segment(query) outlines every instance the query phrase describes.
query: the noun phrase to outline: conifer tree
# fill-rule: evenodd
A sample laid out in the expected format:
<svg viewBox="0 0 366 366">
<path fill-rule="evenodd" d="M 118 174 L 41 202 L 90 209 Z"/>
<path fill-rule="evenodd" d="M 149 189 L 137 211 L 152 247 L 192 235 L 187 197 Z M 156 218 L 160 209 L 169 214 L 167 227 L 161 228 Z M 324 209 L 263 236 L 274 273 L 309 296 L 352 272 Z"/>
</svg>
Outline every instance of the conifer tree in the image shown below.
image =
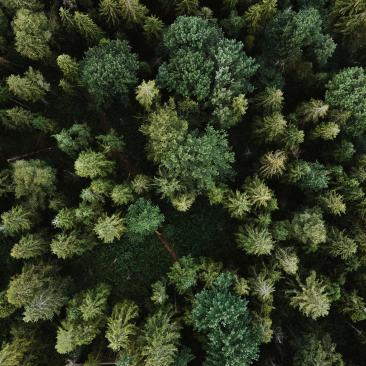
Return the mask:
<svg viewBox="0 0 366 366">
<path fill-rule="evenodd" d="M 49 244 L 44 236 L 40 233 L 33 234 L 27 234 L 21 237 L 19 241 L 13 247 L 11 251 L 11 256 L 17 259 L 27 259 L 37 257 L 42 255 L 46 253 L 49 249 Z"/>
<path fill-rule="evenodd" d="M 91 178 L 104 177 L 111 173 L 115 165 L 114 162 L 107 160 L 104 154 L 97 152 L 89 151 L 85 151 L 80 153 L 77 159 L 74 164 L 76 173 L 81 177 L 87 177 Z"/>
<path fill-rule="evenodd" d="M 124 224 L 124 220 L 117 214 L 112 214 L 111 216 L 105 215 L 100 217 L 94 227 L 94 231 L 99 239 L 105 243 L 112 243 L 114 240 L 119 239 L 126 230 L 126 228 Z"/>
<path fill-rule="evenodd" d="M 43 76 L 40 71 L 36 70 L 35 71 L 31 66 L 25 73 L 23 77 L 16 75 L 10 75 L 7 79 L 7 84 L 11 92 L 18 97 L 26 101 L 31 102 L 36 102 L 40 100 L 44 100 L 45 95 L 50 89 L 50 84 L 46 82 Z"/>
<path fill-rule="evenodd" d="M 17 51 L 23 56 L 33 60 L 41 60 L 48 59 L 51 55 L 51 50 L 49 45 L 52 35 L 49 22 L 46 16 L 43 12 L 33 12 L 30 10 L 24 8 L 20 8 L 17 12 L 13 22 L 13 29 L 15 36 L 15 46 Z"/>
</svg>

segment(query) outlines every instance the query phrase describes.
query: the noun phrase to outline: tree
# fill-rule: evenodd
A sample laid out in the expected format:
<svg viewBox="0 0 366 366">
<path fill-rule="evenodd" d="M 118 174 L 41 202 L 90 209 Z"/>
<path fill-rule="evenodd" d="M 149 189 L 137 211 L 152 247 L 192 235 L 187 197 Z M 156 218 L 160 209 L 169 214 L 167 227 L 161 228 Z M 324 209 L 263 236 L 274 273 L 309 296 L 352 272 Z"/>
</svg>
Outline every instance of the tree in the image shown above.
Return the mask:
<svg viewBox="0 0 366 366">
<path fill-rule="evenodd" d="M 170 270 L 168 274 L 168 278 L 170 282 L 174 285 L 179 294 L 183 294 L 186 293 L 196 285 L 198 280 L 198 274 L 200 267 L 191 256 L 187 256 L 182 258 L 178 261 L 174 263 Z"/>
<path fill-rule="evenodd" d="M 124 20 L 128 23 L 132 25 L 137 24 L 141 25 L 143 22 L 148 12 L 148 9 L 142 4 L 141 4 L 139 0 L 119 0 L 121 12 L 121 14 Z"/>
<path fill-rule="evenodd" d="M 351 118 L 346 123 L 344 127 L 347 132 L 352 136 L 356 136 L 359 134 L 364 132 L 366 127 L 365 123 L 366 107 L 365 99 L 366 91 L 365 83 L 366 77 L 364 69 L 360 67 L 350 67 L 342 70 L 337 74 L 328 82 L 325 96 L 325 100 L 332 108 L 339 109 L 350 112 Z"/>
<path fill-rule="evenodd" d="M 236 192 L 231 192 L 231 193 L 224 202 L 224 205 L 228 210 L 230 214 L 233 218 L 242 219 L 246 216 L 249 211 L 250 213 L 251 205 L 247 192 L 234 191 Z"/>
<path fill-rule="evenodd" d="M 29 210 L 21 206 L 14 206 L 8 211 L 1 213 L 2 225 L 1 227 L 4 234 L 11 236 L 19 235 L 18 234 L 31 229 L 33 225 L 32 214 Z"/>
<path fill-rule="evenodd" d="M 124 183 L 126 184 L 120 184 L 115 186 L 112 191 L 111 194 L 112 201 L 117 205 L 125 205 L 133 201 L 134 197 L 133 190 L 130 184 Z"/>
<path fill-rule="evenodd" d="M 123 351 L 127 353 L 130 347 L 131 339 L 135 337 L 138 329 L 136 325 L 134 324 L 139 312 L 137 305 L 127 300 L 116 304 L 113 308 L 112 315 L 108 319 L 107 324 L 106 337 L 109 343 L 108 347 L 112 349 L 115 352 Z"/>
<path fill-rule="evenodd" d="M 17 259 L 27 259 L 37 257 L 42 255 L 48 252 L 49 248 L 49 244 L 44 236 L 40 233 L 33 234 L 27 234 L 21 237 L 21 238 L 13 247 L 11 251 L 11 256 Z"/>
<path fill-rule="evenodd" d="M 297 240 L 304 245 L 305 250 L 309 252 L 313 252 L 317 250 L 319 245 L 326 242 L 327 235 L 327 231 L 323 219 L 322 213 L 316 209 L 305 209 L 304 211 L 295 213 L 291 222 L 290 228 L 292 237 Z"/>
<path fill-rule="evenodd" d="M 326 287 L 323 281 L 319 279 L 317 279 L 315 270 L 311 272 L 307 278 L 306 277 L 305 283 L 299 283 L 300 290 L 296 289 L 288 292 L 293 295 L 290 299 L 290 305 L 296 308 L 305 315 L 314 319 L 328 315 L 330 307 L 330 301 L 327 294 Z"/>
<path fill-rule="evenodd" d="M 247 307 L 247 301 L 234 294 L 230 290 L 233 278 L 228 274 L 222 274 L 215 280 L 213 289 L 205 289 L 196 295 L 192 315 L 193 325 L 195 329 L 207 335 L 207 354 L 204 364 L 208 366 L 223 365 L 248 365 L 258 358 L 260 338 L 260 334 L 257 328 L 252 324 Z"/>
<path fill-rule="evenodd" d="M 108 104 L 114 101 L 124 104 L 128 103 L 128 98 L 129 90 L 137 85 L 137 80 L 136 74 L 139 68 L 139 64 L 137 55 L 131 52 L 127 41 L 112 40 L 89 49 L 86 53 L 81 65 L 81 82 L 95 98 L 98 105 Z"/>
<path fill-rule="evenodd" d="M 17 12 L 13 22 L 13 29 L 15 36 L 15 48 L 21 55 L 32 60 L 40 60 L 49 58 L 51 55 L 51 50 L 49 45 L 52 35 L 49 22 L 46 16 L 43 12 L 33 12 L 25 8 L 21 8 Z"/>
<path fill-rule="evenodd" d="M 336 366 L 343 366 L 344 364 L 341 354 L 336 352 L 336 346 L 333 342 L 329 334 L 320 335 L 309 333 L 304 335 L 301 344 L 294 356 L 294 366 L 309 366 L 313 365 Z"/>
<path fill-rule="evenodd" d="M 239 231 L 236 235 L 236 241 L 239 247 L 244 250 L 247 254 L 258 255 L 264 255 L 269 254 L 273 249 L 274 243 L 271 235 L 267 228 L 250 225 L 248 224 L 243 227 L 239 227 Z"/>
<path fill-rule="evenodd" d="M 152 15 L 146 17 L 144 22 L 143 29 L 145 34 L 148 39 L 159 39 L 161 36 L 164 28 L 164 24 L 162 20 L 156 16 Z"/>
<path fill-rule="evenodd" d="M 113 161 L 107 160 L 104 154 L 97 152 L 89 151 L 85 151 L 80 153 L 77 159 L 74 164 L 75 170 L 77 174 L 81 177 L 95 178 L 100 177 L 104 177 L 111 173 L 115 165 Z"/>
<path fill-rule="evenodd" d="M 126 219 L 127 232 L 130 239 L 136 241 L 142 241 L 144 237 L 155 232 L 164 221 L 165 219 L 164 215 L 160 211 L 159 207 L 154 205 L 150 201 L 143 198 L 140 198 L 130 205 L 127 212 Z"/>
<path fill-rule="evenodd" d="M 65 54 L 62 54 L 57 57 L 57 64 L 63 74 L 63 78 L 60 80 L 59 85 L 66 93 L 73 93 L 75 88 L 79 83 L 79 79 L 80 75 L 79 65 L 78 61 L 69 55 Z"/>
<path fill-rule="evenodd" d="M 261 175 L 265 178 L 270 178 L 276 176 L 284 174 L 287 157 L 285 152 L 280 150 L 275 151 L 270 151 L 263 155 L 260 161 L 261 163 L 260 171 Z"/>
<path fill-rule="evenodd" d="M 14 190 L 16 198 L 21 199 L 33 208 L 45 206 L 48 199 L 54 195 L 56 182 L 56 173 L 54 169 L 41 160 L 17 160 L 13 166 L 13 178 Z"/>
<path fill-rule="evenodd" d="M 144 81 L 137 87 L 136 92 L 136 99 L 141 105 L 143 107 L 148 111 L 150 110 L 152 106 L 154 101 L 159 97 L 159 90 L 156 86 L 156 84 L 155 80 L 151 80 L 147 82 Z"/>
<path fill-rule="evenodd" d="M 43 76 L 39 70 L 35 70 L 30 66 L 25 73 L 23 77 L 16 75 L 10 75 L 7 79 L 7 83 L 9 90 L 15 94 L 18 97 L 26 101 L 32 102 L 36 102 L 40 100 L 44 100 L 46 94 L 50 89 L 50 84 L 46 82 Z"/>
<path fill-rule="evenodd" d="M 178 351 L 178 342 L 180 338 L 180 328 L 170 312 L 159 310 L 159 311 L 148 317 L 142 330 L 141 339 L 141 354 L 144 360 L 144 364 L 147 366 L 156 366 L 154 365 L 168 366 L 172 365 Z"/>
<path fill-rule="evenodd" d="M 77 156 L 82 150 L 87 150 L 90 144 L 91 140 L 91 132 L 89 127 L 85 124 L 74 124 L 68 129 L 63 129 L 57 134 L 53 136 L 57 141 L 57 145 L 59 149 L 72 157 Z"/>
<path fill-rule="evenodd" d="M 228 143 L 226 133 L 208 126 L 203 135 L 198 137 L 192 134 L 188 134 L 184 142 L 176 146 L 172 146 L 162 159 L 159 165 L 163 176 L 170 180 L 175 179 L 184 187 L 187 192 L 195 192 L 200 193 L 231 175 L 232 171 L 231 165 L 234 161 L 234 155 L 231 151 Z"/>
<path fill-rule="evenodd" d="M 55 254 L 58 258 L 65 259 L 71 258 L 75 256 L 81 255 L 87 251 L 92 249 L 97 244 L 96 241 L 93 237 L 84 235 L 80 232 L 74 230 L 68 233 L 59 233 L 52 239 L 50 247 L 53 254 Z"/>
<path fill-rule="evenodd" d="M 358 247 L 356 241 L 351 238 L 345 234 L 345 232 L 340 230 L 335 227 L 331 227 L 328 231 L 328 236 L 327 241 L 329 244 L 329 251 L 332 256 L 339 257 L 344 260 L 346 260 L 354 256 L 357 251 Z"/>
<path fill-rule="evenodd" d="M 118 214 L 113 214 L 110 216 L 105 215 L 100 217 L 94 227 L 94 231 L 99 239 L 105 243 L 111 243 L 115 240 L 120 238 L 125 231 L 127 230 L 123 220 Z"/>
<path fill-rule="evenodd" d="M 261 30 L 266 23 L 272 19 L 277 10 L 277 0 L 263 0 L 259 2 L 250 6 L 244 15 L 244 18 L 250 33 L 254 34 Z"/>
<path fill-rule="evenodd" d="M 318 10 L 312 7 L 307 7 L 295 12 L 294 10 L 288 9 L 278 12 L 271 20 L 266 28 L 264 38 L 264 49 L 266 57 L 269 61 L 272 57 L 284 68 L 288 68 L 299 62 L 301 58 L 319 65 L 325 64 L 332 55 L 336 47 L 334 42 L 330 36 L 322 32 L 322 19 Z M 311 52 L 307 52 L 307 48 L 311 48 Z M 276 48 L 271 46 L 276 44 Z"/>
<path fill-rule="evenodd" d="M 25 263 L 22 269 L 22 272 L 11 279 L 7 293 L 7 300 L 18 308 L 24 307 L 23 318 L 24 322 L 35 322 L 39 320 L 49 320 L 59 313 L 62 307 L 67 302 L 67 296 L 68 280 L 61 277 L 58 273 L 58 268 L 49 263 L 43 263 L 41 262 L 37 264 Z"/>
<path fill-rule="evenodd" d="M 107 306 L 107 302 L 111 289 L 106 283 L 99 283 L 96 287 L 79 292 L 68 302 L 66 312 L 66 317 L 58 328 L 57 335 L 56 349 L 58 353 L 63 354 L 70 353 L 78 347 L 84 345 L 89 345 L 101 330 L 105 322 L 105 314 Z"/>
<path fill-rule="evenodd" d="M 275 112 L 274 114 L 265 116 L 261 119 L 257 119 L 256 124 L 255 134 L 262 139 L 260 140 L 266 142 L 271 142 L 278 141 L 280 137 L 284 134 L 287 127 L 287 123 L 281 113 Z"/>
</svg>

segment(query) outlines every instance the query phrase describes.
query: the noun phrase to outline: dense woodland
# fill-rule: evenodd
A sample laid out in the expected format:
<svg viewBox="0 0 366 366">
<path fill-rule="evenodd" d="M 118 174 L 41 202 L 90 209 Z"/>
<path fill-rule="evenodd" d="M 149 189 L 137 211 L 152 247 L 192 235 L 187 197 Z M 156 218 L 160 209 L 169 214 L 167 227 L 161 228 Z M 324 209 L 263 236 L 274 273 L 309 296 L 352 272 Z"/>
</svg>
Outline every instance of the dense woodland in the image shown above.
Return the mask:
<svg viewBox="0 0 366 366">
<path fill-rule="evenodd" d="M 292 366 L 366 366 L 366 68 L 366 0 L 0 0 L 0 358 L 0 366 L 96 366 L 106 364 L 120 366 Z"/>
</svg>

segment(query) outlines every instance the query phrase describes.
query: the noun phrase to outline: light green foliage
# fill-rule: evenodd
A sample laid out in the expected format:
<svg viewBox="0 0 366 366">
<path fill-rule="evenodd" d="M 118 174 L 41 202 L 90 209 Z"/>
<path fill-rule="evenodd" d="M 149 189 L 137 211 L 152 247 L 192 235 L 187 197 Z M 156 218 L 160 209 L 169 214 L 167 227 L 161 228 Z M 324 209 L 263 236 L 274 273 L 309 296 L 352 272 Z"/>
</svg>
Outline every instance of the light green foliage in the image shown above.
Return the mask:
<svg viewBox="0 0 366 366">
<path fill-rule="evenodd" d="M 313 131 L 312 132 L 312 137 L 315 138 L 319 138 L 326 141 L 330 140 L 334 140 L 340 132 L 340 127 L 334 122 L 330 122 L 326 123 L 323 123 L 315 127 Z"/>
<path fill-rule="evenodd" d="M 111 194 L 112 201 L 117 205 L 125 205 L 131 202 L 134 198 L 133 191 L 131 185 L 127 184 L 119 184 L 114 187 Z"/>
<path fill-rule="evenodd" d="M 287 123 L 281 113 L 275 111 L 275 113 L 262 117 L 264 118 L 256 120 L 256 125 L 255 134 L 259 136 L 263 142 L 273 142 L 278 140 L 284 133 L 287 127 Z"/>
<path fill-rule="evenodd" d="M 43 12 L 33 12 L 27 9 L 21 8 L 23 9 L 18 10 L 13 22 L 13 29 L 15 36 L 15 48 L 21 55 L 32 60 L 41 60 L 49 58 L 51 55 L 51 50 L 49 45 L 52 35 L 49 22 L 46 16 Z"/>
<path fill-rule="evenodd" d="M 30 230 L 33 225 L 32 214 L 29 210 L 21 206 L 13 206 L 10 210 L 2 213 L 1 216 L 2 224 L 1 229 L 6 235 L 13 236 L 17 235 L 22 232 Z"/>
<path fill-rule="evenodd" d="M 1 291 L 0 294 L 0 319 L 2 319 L 6 318 L 10 316 L 16 311 L 16 307 L 8 302 L 6 294 L 6 291 Z M 1 357 L 0 355 L 0 359 L 1 361 Z M 1 355 L 1 350 L 0 353 Z"/>
<path fill-rule="evenodd" d="M 311 100 L 300 105 L 300 106 L 297 111 L 297 112 L 301 119 L 300 121 L 303 123 L 317 123 L 327 115 L 329 110 L 329 105 L 324 103 L 325 102 L 321 100 L 311 99 Z"/>
<path fill-rule="evenodd" d="M 244 18 L 250 33 L 255 33 L 261 30 L 265 24 L 269 22 L 276 12 L 277 10 L 277 0 L 262 0 L 250 6 L 244 15 Z"/>
<path fill-rule="evenodd" d="M 94 231 L 99 239 L 105 243 L 111 243 L 115 240 L 120 238 L 126 230 L 126 225 L 125 227 L 124 220 L 117 214 L 113 214 L 110 216 L 105 215 L 99 218 L 95 226 L 94 227 Z"/>
<path fill-rule="evenodd" d="M 148 118 L 148 122 L 140 127 L 140 131 L 148 137 L 148 143 L 147 147 L 148 151 L 148 155 L 155 163 L 159 163 L 169 150 L 171 146 L 175 146 L 181 143 L 186 135 L 188 130 L 188 122 L 180 118 L 175 109 L 172 99 L 171 102 L 163 107 L 158 108 L 155 112 L 151 113 Z"/>
<path fill-rule="evenodd" d="M 243 227 L 239 227 L 239 231 L 236 235 L 236 239 L 237 245 L 249 255 L 265 255 L 270 254 L 274 247 L 274 243 L 271 234 L 267 228 L 248 224 Z"/>
<path fill-rule="evenodd" d="M 73 157 L 77 156 L 77 154 L 83 150 L 86 150 L 89 146 L 91 140 L 91 136 L 89 127 L 85 124 L 73 124 L 70 128 L 66 129 L 62 129 L 58 134 L 54 135 L 55 140 L 56 138 L 58 148 L 67 154 Z"/>
<path fill-rule="evenodd" d="M 330 307 L 330 300 L 329 300 L 324 282 L 316 277 L 316 272 L 312 271 L 306 279 L 304 283 L 299 283 L 299 289 L 295 289 L 288 292 L 292 295 L 290 299 L 290 305 L 298 309 L 302 313 L 308 317 L 315 319 L 328 315 Z"/>
<path fill-rule="evenodd" d="M 158 206 L 152 204 L 152 202 L 143 198 L 139 198 L 139 199 L 129 206 L 127 213 L 126 219 L 126 223 L 128 235 L 132 240 L 142 241 L 144 237 L 152 233 L 158 229 L 160 225 L 164 222 L 165 218 L 161 212 Z"/>
<path fill-rule="evenodd" d="M 170 272 L 168 274 L 169 281 L 174 285 L 180 295 L 186 293 L 197 284 L 198 276 L 198 272 L 200 268 L 191 256 L 187 256 L 182 258 L 177 262 L 175 262 L 171 268 Z"/>
<path fill-rule="evenodd" d="M 294 357 L 294 366 L 311 366 L 315 365 L 330 366 L 344 366 L 341 354 L 336 352 L 336 346 L 333 342 L 329 334 L 319 335 L 309 333 L 304 336 L 301 343 L 301 347 L 299 347 Z"/>
<path fill-rule="evenodd" d="M 115 163 L 111 161 L 107 160 L 104 154 L 97 152 L 89 151 L 85 151 L 80 153 L 74 165 L 77 176 L 78 175 L 81 177 L 95 178 L 100 177 L 104 177 L 110 174 L 113 170 Z"/>
<path fill-rule="evenodd" d="M 151 300 L 154 304 L 161 305 L 162 305 L 167 302 L 169 298 L 167 293 L 166 290 L 166 284 L 161 281 L 158 281 L 153 284 L 152 285 L 152 291 Z"/>
<path fill-rule="evenodd" d="M 309 252 L 313 252 L 317 250 L 320 244 L 325 243 L 327 238 L 327 232 L 323 218 L 322 214 L 319 210 L 315 209 L 305 209 L 304 211 L 295 213 L 290 225 L 291 232 L 291 236 L 298 241 L 304 245 L 305 250 Z"/>
<path fill-rule="evenodd" d="M 112 315 L 108 318 L 107 323 L 106 337 L 109 343 L 108 347 L 112 349 L 115 352 L 123 351 L 126 352 L 130 347 L 131 342 L 131 338 L 134 338 L 137 332 L 137 328 L 135 324 L 134 324 L 138 315 L 138 307 L 131 301 L 126 300 L 113 306 Z"/>
<path fill-rule="evenodd" d="M 170 198 L 172 206 L 178 211 L 181 212 L 186 212 L 190 209 L 194 202 L 195 202 L 196 198 L 195 194 L 189 193 L 182 193 L 184 194 L 179 194 L 174 196 Z"/>
<path fill-rule="evenodd" d="M 75 256 L 81 255 L 87 251 L 92 249 L 96 245 L 96 241 L 94 238 L 86 236 L 81 233 L 77 231 L 72 231 L 68 233 L 61 233 L 56 235 L 52 240 L 50 245 L 52 253 L 56 255 L 58 258 L 65 259 L 71 258 Z"/>
<path fill-rule="evenodd" d="M 329 244 L 329 253 L 335 257 L 339 257 L 344 260 L 346 260 L 353 256 L 357 251 L 357 244 L 355 241 L 345 234 L 345 232 L 340 230 L 335 227 L 331 227 L 328 231 L 328 236 L 327 241 Z"/>
<path fill-rule="evenodd" d="M 67 302 L 67 288 L 68 284 L 66 280 L 61 277 L 57 272 L 57 268 L 50 264 L 41 262 L 36 265 L 29 263 L 23 265 L 22 272 L 11 279 L 7 293 L 7 300 L 12 304 L 19 308 L 24 306 L 23 320 L 26 322 L 34 322 L 40 320 L 49 320 L 59 313 L 62 306 Z"/>
<path fill-rule="evenodd" d="M 5 7 L 12 10 L 13 11 L 15 11 L 22 8 L 37 11 L 35 10 L 40 10 L 43 8 L 43 4 L 38 1 L 40 0 L 4 0 L 2 3 Z"/>
<path fill-rule="evenodd" d="M 59 85 L 66 93 L 73 93 L 75 88 L 79 82 L 79 64 L 77 60 L 67 54 L 61 54 L 56 59 L 58 67 L 59 67 L 63 74 L 63 78 L 60 80 Z"/>
<path fill-rule="evenodd" d="M 158 365 L 165 366 L 172 366 L 178 351 L 178 344 L 180 337 L 180 328 L 173 318 L 170 312 L 159 310 L 158 312 L 148 317 L 146 322 L 142 330 L 141 340 L 140 341 L 142 345 L 141 354 L 144 360 L 144 366 L 154 366 Z"/>
<path fill-rule="evenodd" d="M 147 82 L 144 81 L 137 87 L 136 92 L 136 99 L 144 109 L 148 111 L 150 110 L 152 106 L 154 101 L 159 97 L 159 90 L 156 86 L 156 84 L 155 80 L 151 80 Z"/>
<path fill-rule="evenodd" d="M 326 210 L 332 214 L 338 216 L 344 214 L 346 211 L 346 205 L 344 202 L 343 196 L 335 191 L 333 190 L 324 194 L 320 199 L 321 203 L 325 206 Z"/>
<path fill-rule="evenodd" d="M 269 57 L 272 57 L 284 67 L 287 67 L 292 65 L 303 57 L 307 60 L 320 64 L 325 64 L 334 52 L 335 48 L 335 43 L 329 35 L 323 33 L 322 28 L 322 19 L 318 10 L 309 6 L 296 12 L 290 8 L 277 13 L 266 28 L 264 40 L 265 50 Z M 310 47 L 313 51 L 309 53 L 305 51 Z M 276 47 L 271 46 L 276 44 Z"/>
<path fill-rule="evenodd" d="M 148 176 L 141 174 L 137 174 L 131 182 L 132 189 L 138 194 L 141 194 L 146 192 L 149 191 L 150 187 L 150 179 Z"/>
<path fill-rule="evenodd" d="M 55 192 L 56 176 L 55 170 L 44 162 L 40 160 L 17 160 L 13 166 L 13 181 L 15 194 L 16 198 L 21 199 L 32 207 L 34 208 L 39 207 L 44 207 L 46 203 L 46 200 L 53 196 Z"/>
<path fill-rule="evenodd" d="M 128 98 L 129 90 L 134 87 L 137 83 L 136 73 L 139 68 L 139 63 L 136 55 L 130 51 L 130 47 L 127 41 L 112 40 L 89 49 L 86 53 L 81 65 L 81 82 L 95 98 L 98 105 L 109 104 L 114 101 L 124 104 L 128 103 Z"/>
<path fill-rule="evenodd" d="M 332 107 L 347 111 L 351 113 L 350 121 L 346 122 L 345 129 L 350 135 L 355 136 L 365 131 L 366 127 L 365 121 L 366 111 L 366 86 L 365 88 L 366 77 L 364 69 L 360 67 L 350 67 L 352 68 L 347 68 L 341 71 L 337 74 L 328 82 L 325 97 L 326 102 Z"/>
<path fill-rule="evenodd" d="M 257 106 L 264 109 L 266 113 L 274 113 L 274 115 L 278 115 L 282 108 L 284 99 L 283 94 L 283 92 L 279 89 L 274 88 L 276 87 L 266 87 L 262 92 L 258 94 L 256 98 L 256 102 Z"/>
<path fill-rule="evenodd" d="M 358 322 L 362 321 L 366 319 L 366 313 L 365 309 L 366 307 L 365 300 L 360 296 L 358 294 L 356 290 L 353 291 L 345 294 L 342 299 L 343 300 L 342 309 L 341 308 L 342 313 L 349 315 L 352 321 L 354 322 Z"/>
<path fill-rule="evenodd" d="M 284 173 L 286 166 L 287 156 L 285 152 L 280 150 L 270 151 L 263 155 L 260 161 L 261 165 L 260 170 L 260 174 L 265 178 L 269 178 L 281 175 Z"/>
<path fill-rule="evenodd" d="M 293 275 L 297 273 L 299 265 L 299 258 L 295 252 L 292 247 L 288 247 L 284 248 L 277 248 L 276 250 L 275 257 L 278 264 L 282 270 L 286 273 L 290 275 Z"/>
<path fill-rule="evenodd" d="M 11 256 L 17 259 L 28 259 L 40 256 L 48 252 L 49 250 L 49 244 L 46 238 L 40 233 L 35 233 L 33 234 L 27 234 L 21 237 L 21 238 L 13 247 L 11 251 Z"/>
<path fill-rule="evenodd" d="M 75 228 L 76 223 L 76 217 L 75 210 L 71 208 L 62 208 L 57 214 L 53 220 L 52 221 L 53 226 L 57 227 L 56 228 L 68 230 Z"/>
<path fill-rule="evenodd" d="M 263 180 L 256 176 L 255 178 L 249 179 L 245 184 L 245 191 L 248 195 L 248 198 L 251 205 L 256 208 L 265 208 L 269 206 L 274 197 L 273 191 L 265 184 Z"/>
<path fill-rule="evenodd" d="M 25 72 L 23 77 L 18 75 L 10 75 L 7 79 L 7 84 L 9 89 L 13 94 L 22 99 L 29 102 L 36 102 L 40 100 L 44 100 L 45 95 L 50 89 L 50 84 L 46 82 L 41 72 L 30 67 L 29 67 L 27 71 Z"/>
<path fill-rule="evenodd" d="M 66 318 L 61 322 L 61 326 L 58 327 L 57 334 L 56 349 L 58 353 L 63 354 L 70 353 L 78 347 L 82 345 L 89 345 L 98 334 L 105 323 L 105 314 L 107 306 L 107 301 L 111 290 L 109 286 L 101 282 L 94 288 L 83 291 L 75 295 L 68 303 L 66 311 Z"/>
<path fill-rule="evenodd" d="M 61 18 L 66 25 L 71 28 L 75 29 L 89 44 L 94 44 L 101 40 L 104 34 L 103 30 L 97 25 L 89 15 L 81 12 L 77 11 L 72 15 L 68 10 L 64 10 L 61 6 L 60 10 L 60 14 Z M 66 14 L 67 20 L 64 18 Z M 63 9 L 64 11 L 63 16 L 62 13 Z"/>
<path fill-rule="evenodd" d="M 239 219 L 243 219 L 247 215 L 251 208 L 251 204 L 247 193 L 245 192 L 241 192 L 237 190 L 237 191 L 231 193 L 224 202 L 224 205 L 228 210 L 230 214 L 233 218 Z"/>
<path fill-rule="evenodd" d="M 207 354 L 203 365 L 208 366 L 217 366 L 222 365 L 239 366 L 249 365 L 258 358 L 260 338 L 260 333 L 256 327 L 252 324 L 247 307 L 247 301 L 232 293 L 230 289 L 233 279 L 231 275 L 227 273 L 219 276 L 215 281 L 212 289 L 205 289 L 196 295 L 192 312 L 193 325 L 195 329 L 207 335 Z"/>
<path fill-rule="evenodd" d="M 115 26 L 119 24 L 120 20 L 121 13 L 119 0 L 101 0 L 99 4 L 99 12 L 103 18 L 104 17 L 107 20 L 109 24 Z"/>
</svg>

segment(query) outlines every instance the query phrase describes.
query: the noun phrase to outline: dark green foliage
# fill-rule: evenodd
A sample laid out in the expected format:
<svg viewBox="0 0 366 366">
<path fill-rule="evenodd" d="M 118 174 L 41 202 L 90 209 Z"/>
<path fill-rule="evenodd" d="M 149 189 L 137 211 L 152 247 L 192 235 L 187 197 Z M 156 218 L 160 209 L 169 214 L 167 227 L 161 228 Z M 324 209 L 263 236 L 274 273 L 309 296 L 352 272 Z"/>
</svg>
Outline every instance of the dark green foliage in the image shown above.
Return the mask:
<svg viewBox="0 0 366 366">
<path fill-rule="evenodd" d="M 126 223 L 128 235 L 131 240 L 142 241 L 144 237 L 155 232 L 164 221 L 165 220 L 164 216 L 160 211 L 159 207 L 153 205 L 150 201 L 140 198 L 129 206 L 127 213 L 126 219 Z"/>
<path fill-rule="evenodd" d="M 204 364 L 208 366 L 221 365 L 249 365 L 254 360 L 258 358 L 260 335 L 259 331 L 251 323 L 250 316 L 247 309 L 247 302 L 231 292 L 232 278 L 229 274 L 223 274 L 215 280 L 213 288 L 208 290 L 204 290 L 196 295 L 192 314 L 193 324 L 196 329 L 207 334 L 207 354 Z"/>
<path fill-rule="evenodd" d="M 107 104 L 117 101 L 126 105 L 130 89 L 134 87 L 137 83 L 136 73 L 139 68 L 139 63 L 136 55 L 130 51 L 130 47 L 126 41 L 114 40 L 106 42 L 88 50 L 81 65 L 81 80 L 83 84 L 94 97 L 98 105 Z"/>
<path fill-rule="evenodd" d="M 353 68 L 348 68 L 341 71 L 332 78 L 327 85 L 327 90 L 325 96 L 325 100 L 333 107 L 350 113 L 350 119 L 346 122 L 345 129 L 350 135 L 354 136 L 365 131 L 365 122 L 366 108 L 365 99 L 366 91 L 365 84 L 366 76 L 363 68 L 359 67 L 351 67 Z"/>
</svg>

